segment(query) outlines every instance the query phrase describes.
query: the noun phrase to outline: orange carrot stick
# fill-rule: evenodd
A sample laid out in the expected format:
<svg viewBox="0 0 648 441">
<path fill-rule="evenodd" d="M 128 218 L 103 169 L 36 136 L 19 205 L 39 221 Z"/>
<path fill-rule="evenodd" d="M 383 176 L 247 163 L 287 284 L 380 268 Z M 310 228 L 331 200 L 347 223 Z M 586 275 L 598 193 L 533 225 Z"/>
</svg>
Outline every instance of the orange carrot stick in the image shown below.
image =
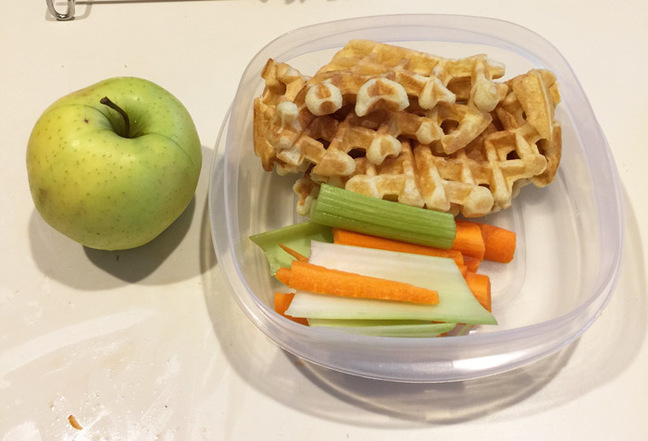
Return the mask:
<svg viewBox="0 0 648 441">
<path fill-rule="evenodd" d="M 463 230 L 474 229 L 476 225 L 480 229 L 484 246 L 484 252 L 483 259 L 504 263 L 508 263 L 513 259 L 516 246 L 516 233 L 507 229 L 479 222 L 463 220 L 456 220 L 458 237 L 459 235 L 459 229 Z"/>
<path fill-rule="evenodd" d="M 472 256 L 466 255 L 464 257 L 463 255 L 464 262 L 464 266 L 467 268 L 468 272 L 477 272 L 482 261 L 482 260 L 479 259 Z"/>
<path fill-rule="evenodd" d="M 464 264 L 464 258 L 459 250 L 451 250 L 441 249 L 423 245 L 409 243 L 365 234 L 337 228 L 333 228 L 333 239 L 335 244 L 349 245 L 370 248 L 432 256 L 453 258 L 459 267 Z"/>
<path fill-rule="evenodd" d="M 465 279 L 474 296 L 484 308 L 491 312 L 492 312 L 491 289 L 490 279 L 487 275 L 470 272 L 466 274 Z"/>
<path fill-rule="evenodd" d="M 294 289 L 329 295 L 396 301 L 425 304 L 437 304 L 439 300 L 437 291 L 432 290 L 400 282 L 331 269 L 306 262 L 293 261 L 290 269 L 283 267 L 278 270 L 275 277 L 283 283 Z"/>
<path fill-rule="evenodd" d="M 291 277 L 292 273 L 291 268 L 281 267 L 276 271 L 275 278 L 284 284 L 288 286 L 290 286 Z"/>
<path fill-rule="evenodd" d="M 288 247 L 283 244 L 279 243 L 278 246 L 282 248 L 285 251 L 296 259 L 300 261 L 308 261 L 307 257 L 292 249 Z"/>
<path fill-rule="evenodd" d="M 502 263 L 507 263 L 511 262 L 514 256 L 516 247 L 516 233 L 512 231 L 496 226 L 485 224 L 480 224 L 481 229 L 485 244 L 485 250 L 484 259 Z"/>
<path fill-rule="evenodd" d="M 465 256 L 469 256 L 474 257 L 480 260 L 483 260 L 485 251 L 485 245 L 481 230 L 481 229 L 477 223 L 457 220 L 456 223 L 456 236 L 453 245 L 450 249 L 458 250 Z"/>
<path fill-rule="evenodd" d="M 308 322 L 306 318 L 293 317 L 285 314 L 286 311 L 290 305 L 294 297 L 294 293 L 287 293 L 275 292 L 274 297 L 274 308 L 276 312 L 291 320 L 304 325 L 308 325 Z"/>
</svg>

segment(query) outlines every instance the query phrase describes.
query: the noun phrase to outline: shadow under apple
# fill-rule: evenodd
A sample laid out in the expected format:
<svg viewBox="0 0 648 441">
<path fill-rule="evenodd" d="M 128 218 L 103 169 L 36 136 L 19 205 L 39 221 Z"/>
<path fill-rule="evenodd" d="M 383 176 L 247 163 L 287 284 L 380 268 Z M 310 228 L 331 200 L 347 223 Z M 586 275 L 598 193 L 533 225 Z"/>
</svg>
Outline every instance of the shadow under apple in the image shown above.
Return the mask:
<svg viewBox="0 0 648 441">
<path fill-rule="evenodd" d="M 93 249 L 81 245 L 58 232 L 45 223 L 35 209 L 32 214 L 29 225 L 31 241 L 32 255 L 39 268 L 51 278 L 72 287 L 83 290 L 97 290 L 113 288 L 120 285 L 142 281 L 154 273 L 178 246 L 189 229 L 196 209 L 195 197 L 177 220 L 162 233 L 149 243 L 134 249 L 118 251 L 109 251 Z"/>
<path fill-rule="evenodd" d="M 54 280 L 80 290 L 105 290 L 132 283 L 155 285 L 168 284 L 194 277 L 210 268 L 201 268 L 201 259 L 199 251 L 204 242 L 211 246 L 210 228 L 204 229 L 203 224 L 209 225 L 209 216 L 207 204 L 207 185 L 209 181 L 212 153 L 212 149 L 203 146 L 203 166 L 195 194 L 184 212 L 163 232 L 148 244 L 128 250 L 116 251 L 97 250 L 85 247 L 72 240 L 50 227 L 34 208 L 29 223 L 29 234 L 33 259 L 42 272 Z M 192 230 L 192 225 L 196 220 L 200 225 Z M 199 234 L 190 234 L 190 230 L 199 232 Z"/>
<path fill-rule="evenodd" d="M 127 250 L 113 251 L 107 251 L 83 247 L 85 253 L 89 260 L 104 271 L 128 283 L 140 282 L 155 272 L 179 245 L 189 230 L 196 207 L 195 196 L 181 215 L 164 231 L 150 242 L 139 247 Z"/>
</svg>

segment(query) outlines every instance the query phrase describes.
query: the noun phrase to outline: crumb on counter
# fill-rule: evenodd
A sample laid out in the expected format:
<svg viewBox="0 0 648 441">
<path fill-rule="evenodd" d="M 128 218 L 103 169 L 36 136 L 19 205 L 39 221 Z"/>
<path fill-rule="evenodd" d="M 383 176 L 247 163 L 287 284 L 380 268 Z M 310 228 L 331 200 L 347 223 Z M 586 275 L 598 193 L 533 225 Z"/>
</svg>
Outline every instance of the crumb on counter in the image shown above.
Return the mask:
<svg viewBox="0 0 648 441">
<path fill-rule="evenodd" d="M 76 429 L 78 430 L 82 430 L 83 428 L 79 423 L 74 415 L 72 415 L 72 414 L 68 416 L 68 420 L 71 426 Z"/>
</svg>

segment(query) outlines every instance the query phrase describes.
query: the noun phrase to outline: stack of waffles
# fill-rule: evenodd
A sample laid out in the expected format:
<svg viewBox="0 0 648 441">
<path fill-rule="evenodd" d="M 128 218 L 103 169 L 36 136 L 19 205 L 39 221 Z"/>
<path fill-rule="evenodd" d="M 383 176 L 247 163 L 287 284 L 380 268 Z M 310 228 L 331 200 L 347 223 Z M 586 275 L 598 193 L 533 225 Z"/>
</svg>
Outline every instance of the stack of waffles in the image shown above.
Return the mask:
<svg viewBox="0 0 648 441">
<path fill-rule="evenodd" d="M 532 183 L 539 187 L 547 186 L 554 179 L 561 157 L 561 129 L 553 114 L 560 98 L 555 76 L 550 71 L 537 69 L 504 81 L 496 81 L 504 76 L 504 66 L 480 55 L 459 59 L 447 59 L 405 48 L 364 40 L 352 40 L 309 79 L 290 65 L 269 59 L 262 73 L 266 87 L 254 104 L 254 133 L 255 153 L 260 157 L 264 170 L 299 174 L 293 189 L 298 194 L 297 212 L 307 214 L 321 184 L 326 183 L 371 196 L 469 217 L 478 217 L 507 208 L 523 186 Z"/>
</svg>

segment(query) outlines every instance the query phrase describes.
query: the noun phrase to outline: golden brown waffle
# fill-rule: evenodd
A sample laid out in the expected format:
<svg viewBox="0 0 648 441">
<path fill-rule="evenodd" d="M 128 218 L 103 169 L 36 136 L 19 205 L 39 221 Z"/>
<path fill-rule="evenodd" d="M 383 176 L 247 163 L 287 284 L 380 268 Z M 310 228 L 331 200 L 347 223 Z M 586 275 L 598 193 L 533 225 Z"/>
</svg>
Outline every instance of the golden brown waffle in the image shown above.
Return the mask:
<svg viewBox="0 0 648 441">
<path fill-rule="evenodd" d="M 561 144 L 560 127 L 554 119 L 554 109 L 560 99 L 555 78 L 549 71 L 534 70 L 499 84 L 493 80 L 504 75 L 503 67 L 480 55 L 458 60 L 450 60 L 379 43 L 355 40 L 350 42 L 309 80 L 286 64 L 269 60 L 262 75 L 266 82 L 265 93 L 255 101 L 255 150 L 266 170 L 276 169 L 279 173 L 306 173 L 293 187 L 299 196 L 298 211 L 305 215 L 322 182 L 328 183 L 373 196 L 471 217 L 484 215 L 509 206 L 521 187 L 529 183 L 544 187 L 553 180 L 560 160 Z"/>
<path fill-rule="evenodd" d="M 328 64 L 319 69 L 309 82 L 309 86 L 324 82 L 331 83 L 339 89 L 343 97 L 353 103 L 355 97 L 367 81 L 383 78 L 400 85 L 407 95 L 411 97 L 421 109 L 432 109 L 440 102 L 461 102 L 485 112 L 492 111 L 506 92 L 506 88 L 503 84 L 492 81 L 504 75 L 504 66 L 489 59 L 482 54 L 460 59 L 449 59 L 435 56 L 410 49 L 366 40 L 350 40 L 343 49 L 336 53 Z"/>
<path fill-rule="evenodd" d="M 270 171 L 275 165 L 280 173 L 296 172 L 303 170 L 305 158 L 318 165 L 322 157 L 332 164 L 323 164 L 319 169 L 330 170 L 342 161 L 349 165 L 352 158 L 338 154 L 323 156 L 328 145 L 318 141 L 315 131 L 310 126 L 314 119 L 318 128 L 323 125 L 329 131 L 335 129 L 335 121 L 325 117 L 338 112 L 335 119 L 350 112 L 361 118 L 377 110 L 401 114 L 390 117 L 389 128 L 385 128 L 369 141 L 366 130 L 359 134 L 347 132 L 350 139 L 341 143 L 346 145 L 354 139 L 362 139 L 365 144 L 353 145 L 350 149 L 368 149 L 372 143 L 385 145 L 385 136 L 390 135 L 386 142 L 393 144 L 392 151 L 384 154 L 398 154 L 397 136 L 405 136 L 427 144 L 438 140 L 443 152 L 452 153 L 477 136 L 489 123 L 491 118 L 488 112 L 494 108 L 506 91 L 506 85 L 491 81 L 503 75 L 503 68 L 481 55 L 458 60 L 444 59 L 408 49 L 362 40 L 353 40 L 312 78 L 306 81 L 303 75 L 288 65 L 269 60 L 261 74 L 267 84 L 262 96 L 255 101 L 255 147 L 265 169 Z M 460 129 L 451 134 L 444 134 L 443 127 L 448 121 L 459 124 Z M 419 109 L 417 113 L 403 111 L 408 107 Z M 309 157 L 299 154 L 308 147 Z M 346 168 L 329 173 L 345 173 Z"/>
</svg>

